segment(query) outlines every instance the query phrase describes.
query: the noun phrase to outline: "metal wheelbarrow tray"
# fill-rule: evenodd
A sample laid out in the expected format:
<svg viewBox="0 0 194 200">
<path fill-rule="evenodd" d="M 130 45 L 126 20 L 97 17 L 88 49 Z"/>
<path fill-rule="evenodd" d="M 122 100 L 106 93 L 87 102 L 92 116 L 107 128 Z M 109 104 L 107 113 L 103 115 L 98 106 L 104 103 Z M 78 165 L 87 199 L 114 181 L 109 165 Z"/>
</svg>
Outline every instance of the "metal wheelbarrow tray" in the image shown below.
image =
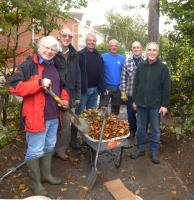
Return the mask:
<svg viewBox="0 0 194 200">
<path fill-rule="evenodd" d="M 116 168 L 120 167 L 122 160 L 123 149 L 129 146 L 131 142 L 129 141 L 131 140 L 127 139 L 130 135 L 130 132 L 129 134 L 119 137 L 115 137 L 110 139 L 104 140 L 102 140 L 102 141 L 99 152 L 102 153 L 106 152 L 106 153 L 110 154 L 113 158 L 113 161 L 115 165 Z M 90 136 L 81 132 L 80 132 L 83 142 L 84 142 L 90 147 L 91 155 L 91 160 L 93 163 L 95 156 L 95 154 L 97 150 L 99 140 L 91 138 Z"/>
<path fill-rule="evenodd" d="M 100 152 L 113 149 L 116 148 L 122 147 L 123 146 L 127 146 L 129 144 L 129 140 L 127 139 L 130 135 L 130 133 L 128 134 L 120 137 L 116 137 L 106 140 L 102 140 L 102 143 L 100 148 Z M 81 134 L 83 141 L 89 145 L 92 149 L 96 151 L 97 150 L 98 142 L 99 140 L 91 138 L 90 136 L 81 132 Z"/>
</svg>

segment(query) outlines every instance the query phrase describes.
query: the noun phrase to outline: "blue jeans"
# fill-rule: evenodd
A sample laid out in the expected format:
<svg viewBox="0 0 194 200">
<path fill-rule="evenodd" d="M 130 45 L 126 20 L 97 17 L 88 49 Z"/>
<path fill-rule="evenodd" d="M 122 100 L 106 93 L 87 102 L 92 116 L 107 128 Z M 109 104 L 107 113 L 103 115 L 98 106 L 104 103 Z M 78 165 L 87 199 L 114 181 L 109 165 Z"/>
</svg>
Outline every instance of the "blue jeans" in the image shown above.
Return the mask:
<svg viewBox="0 0 194 200">
<path fill-rule="evenodd" d="M 95 88 L 89 88 L 87 89 L 87 93 L 82 94 L 81 97 L 80 103 L 78 108 L 76 112 L 78 114 L 79 114 L 84 110 L 90 108 L 96 108 L 97 104 L 98 95 L 98 91 L 97 87 L 93 87 Z"/>
<path fill-rule="evenodd" d="M 159 109 L 154 109 L 138 107 L 137 112 L 137 132 L 136 136 L 137 140 L 137 144 L 141 144 L 143 145 L 138 146 L 139 151 L 145 151 L 145 144 L 142 144 L 146 142 L 147 130 L 147 124 L 149 123 L 151 127 L 150 138 L 150 152 L 153 153 L 157 153 L 159 149 L 160 135 L 160 126 L 159 113 Z"/>
<path fill-rule="evenodd" d="M 25 159 L 26 160 L 33 160 L 41 157 L 45 154 L 53 151 L 55 146 L 56 141 L 56 137 L 59 121 L 58 119 L 53 119 L 51 120 L 47 120 L 46 123 L 46 131 L 36 133 L 26 132 L 26 136 L 27 144 L 28 145 L 26 154 Z"/>
<path fill-rule="evenodd" d="M 136 112 L 133 108 L 132 103 L 133 105 L 132 97 L 130 96 L 128 96 L 127 106 L 128 120 L 129 124 L 129 128 L 130 132 L 135 133 L 136 133 L 137 129 L 136 120 Z"/>
</svg>

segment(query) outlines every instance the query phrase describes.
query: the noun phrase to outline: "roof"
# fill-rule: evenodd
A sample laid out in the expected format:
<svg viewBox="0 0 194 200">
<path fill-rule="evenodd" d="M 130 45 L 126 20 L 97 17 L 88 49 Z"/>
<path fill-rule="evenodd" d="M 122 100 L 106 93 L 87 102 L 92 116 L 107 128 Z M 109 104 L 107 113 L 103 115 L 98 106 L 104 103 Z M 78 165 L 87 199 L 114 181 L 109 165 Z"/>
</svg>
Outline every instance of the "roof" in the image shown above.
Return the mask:
<svg viewBox="0 0 194 200">
<path fill-rule="evenodd" d="M 73 18 L 77 19 L 77 20 L 81 21 L 83 16 L 83 13 L 79 12 L 69 12 L 69 15 Z"/>
</svg>

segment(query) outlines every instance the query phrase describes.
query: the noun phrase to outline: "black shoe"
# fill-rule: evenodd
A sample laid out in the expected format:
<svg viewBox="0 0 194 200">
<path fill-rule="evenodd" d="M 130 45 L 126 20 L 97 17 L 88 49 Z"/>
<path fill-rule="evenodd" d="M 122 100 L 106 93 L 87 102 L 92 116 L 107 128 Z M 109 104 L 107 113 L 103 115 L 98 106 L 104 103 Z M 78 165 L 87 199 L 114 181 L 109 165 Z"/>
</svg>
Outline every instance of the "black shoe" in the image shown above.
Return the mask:
<svg viewBox="0 0 194 200">
<path fill-rule="evenodd" d="M 129 139 L 136 137 L 135 136 L 135 132 L 131 132 L 130 130 L 130 135 L 126 138 Z"/>
<path fill-rule="evenodd" d="M 157 153 L 151 153 L 150 158 L 151 156 L 151 160 L 153 164 L 160 164 L 160 159 L 159 161 Z"/>
<path fill-rule="evenodd" d="M 133 152 L 130 156 L 131 159 L 136 159 L 140 157 L 145 155 L 145 151 L 135 151 L 137 152 Z"/>
<path fill-rule="evenodd" d="M 78 141 L 73 141 L 75 142 L 71 142 L 70 145 L 73 149 L 77 149 L 77 150 L 81 148 L 81 146 Z"/>
</svg>

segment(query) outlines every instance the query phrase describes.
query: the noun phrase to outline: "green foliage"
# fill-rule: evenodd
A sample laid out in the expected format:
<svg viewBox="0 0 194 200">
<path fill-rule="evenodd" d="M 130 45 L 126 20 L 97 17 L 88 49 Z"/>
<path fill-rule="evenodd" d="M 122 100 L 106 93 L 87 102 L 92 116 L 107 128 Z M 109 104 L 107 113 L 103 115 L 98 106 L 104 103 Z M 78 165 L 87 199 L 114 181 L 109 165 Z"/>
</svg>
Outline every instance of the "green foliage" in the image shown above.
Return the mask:
<svg viewBox="0 0 194 200">
<path fill-rule="evenodd" d="M 7 144 L 15 138 L 17 131 L 7 127 L 2 126 L 2 124 L 0 124 L 0 148 L 1 148 Z"/>
<path fill-rule="evenodd" d="M 136 40 L 140 41 L 144 46 L 145 44 L 147 39 L 146 32 L 147 26 L 145 22 L 140 17 L 136 18 L 133 18 L 129 16 L 122 16 L 121 14 L 113 12 L 114 11 L 109 11 L 106 16 L 108 24 L 104 25 L 97 28 L 103 32 L 105 36 L 105 40 L 108 41 L 111 39 L 117 39 L 120 43 L 122 47 L 123 48 L 127 51 L 130 51 L 132 42 L 136 41 Z"/>
<path fill-rule="evenodd" d="M 162 13 L 167 15 L 171 20 L 175 20 L 177 24 L 175 26 L 175 30 L 179 33 L 179 37 L 184 36 L 184 38 L 189 38 L 191 41 L 193 47 L 194 45 L 194 31 L 193 33 L 194 27 L 194 22 L 193 18 L 194 14 L 194 1 L 186 0 L 185 1 L 181 0 L 171 1 L 165 0 L 161 0 L 161 9 Z"/>
<path fill-rule="evenodd" d="M 59 18 L 66 19 L 68 15 L 67 14 L 70 8 L 75 7 L 73 8 L 85 7 L 87 3 L 87 0 L 74 0 L 70 1 L 58 0 L 38 0 L 34 1 L 30 0 L 0 0 L 0 30 L 1 28 L 0 36 L 0 40 L 4 41 L 0 47 L 0 99 L 1 103 L 0 110 L 0 117 L 2 121 L 4 126 L 11 123 L 16 125 L 18 120 L 18 111 L 19 107 L 14 101 L 10 101 L 11 97 L 9 95 L 7 85 L 10 76 L 15 72 L 16 68 L 16 60 L 18 52 L 19 41 L 21 42 L 22 35 L 33 28 L 38 32 L 43 31 L 43 35 L 47 35 L 54 29 L 59 28 L 57 21 Z M 33 48 L 33 45 L 30 45 L 28 49 Z M 25 52 L 19 52 L 21 54 Z"/>
<path fill-rule="evenodd" d="M 194 132 L 194 89 L 193 91 L 194 81 L 194 33 L 193 31 L 194 27 L 194 23 L 193 19 L 194 13 L 194 1 L 184 1 L 180 0 L 174 1 L 161 0 L 161 8 L 162 12 L 168 16 L 172 20 L 176 20 L 175 30 L 171 32 L 167 35 L 169 42 L 163 46 L 163 59 L 167 62 L 170 69 L 172 81 L 172 94 L 171 103 L 172 111 L 175 117 L 175 119 L 179 119 L 172 128 L 171 131 L 176 134 L 178 139 L 181 137 Z"/>
<path fill-rule="evenodd" d="M 102 54 L 108 52 L 109 52 L 109 50 L 108 45 L 103 43 L 104 44 L 97 45 L 96 48 L 100 54 Z M 125 56 L 125 52 L 124 48 L 120 47 L 118 51 L 118 53 L 124 56 Z"/>
</svg>

